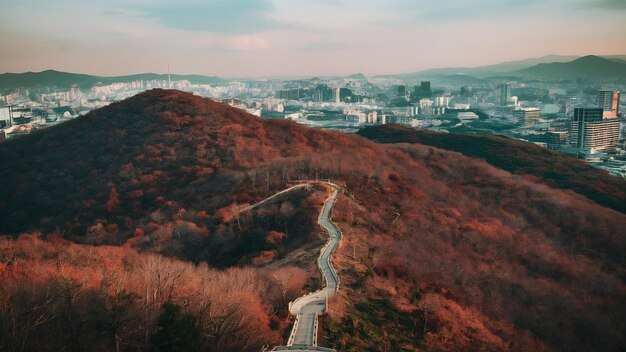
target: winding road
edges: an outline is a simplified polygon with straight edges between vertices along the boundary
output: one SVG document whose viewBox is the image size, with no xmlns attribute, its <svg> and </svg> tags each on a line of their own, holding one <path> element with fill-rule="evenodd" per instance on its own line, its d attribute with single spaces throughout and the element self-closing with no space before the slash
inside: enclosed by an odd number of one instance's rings
<svg viewBox="0 0 626 352">
<path fill-rule="evenodd" d="M 317 347 L 318 316 L 325 313 L 327 308 L 327 301 L 339 288 L 339 278 L 331 262 L 332 256 L 341 238 L 341 233 L 339 229 L 331 220 L 332 209 L 340 191 L 340 187 L 335 184 L 328 182 L 333 191 L 326 200 L 318 218 L 318 224 L 328 232 L 329 239 L 321 250 L 317 262 L 319 269 L 324 281 L 324 288 L 303 296 L 290 303 L 289 307 L 290 313 L 296 317 L 287 345 L 274 348 L 274 351 L 336 351 L 331 348 Z"/>
</svg>

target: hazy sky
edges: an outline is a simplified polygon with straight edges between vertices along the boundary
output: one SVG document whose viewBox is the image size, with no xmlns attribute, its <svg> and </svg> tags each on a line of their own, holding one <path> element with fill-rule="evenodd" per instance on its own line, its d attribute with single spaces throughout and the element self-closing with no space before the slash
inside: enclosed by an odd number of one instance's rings
<svg viewBox="0 0 626 352">
<path fill-rule="evenodd" d="M 367 74 L 410 72 L 428 68 L 452 66 L 474 66 L 553 54 L 626 54 L 626 0 L 307 0 L 0 0 L 0 72 L 38 71 L 48 69 L 107 75 L 166 71 L 168 62 L 175 73 L 194 73 L 223 76 L 326 75 L 361 72 Z"/>
</svg>

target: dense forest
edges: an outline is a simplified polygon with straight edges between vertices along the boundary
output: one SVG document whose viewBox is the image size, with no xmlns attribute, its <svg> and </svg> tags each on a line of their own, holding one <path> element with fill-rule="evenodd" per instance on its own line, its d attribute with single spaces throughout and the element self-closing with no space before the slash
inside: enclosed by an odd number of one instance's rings
<svg viewBox="0 0 626 352">
<path fill-rule="evenodd" d="M 469 157 L 481 159 L 494 166 L 516 174 L 532 176 L 537 176 L 536 180 L 554 187 L 572 190 L 604 206 L 626 213 L 626 181 L 610 175 L 606 171 L 591 166 L 585 162 L 545 148 L 529 143 L 499 135 L 485 135 L 437 132 L 428 130 L 410 128 L 405 126 L 395 124 L 391 125 L 373 126 L 361 129 L 358 134 L 372 140 L 382 143 L 416 143 L 433 146 L 439 148 L 459 152 Z"/>
<path fill-rule="evenodd" d="M 217 102 L 176 91 L 152 90 L 69 122 L 1 144 L 0 234 L 0 351 L 71 350 L 160 351 L 175 342 L 177 350 L 253 351 L 283 343 L 290 324 L 286 306 L 291 299 L 319 285 L 314 259 L 324 240 L 314 221 L 328 190 L 321 185 L 291 193 L 253 211 L 241 213 L 240 209 L 304 179 L 331 179 L 345 187 L 333 214 L 344 235 L 334 260 L 343 284 L 322 324 L 320 344 L 341 350 L 428 351 L 618 350 L 626 348 L 626 237 L 626 216 L 610 203 L 626 193 L 625 185 L 607 182 L 606 200 L 598 199 L 525 166 L 522 172 L 409 140 L 381 144 L 356 135 L 307 128 L 289 121 L 263 120 Z M 578 169 L 580 179 L 596 179 L 601 176 L 582 167 Z M 569 160 L 552 160 L 555 170 L 566 168 Z"/>
</svg>

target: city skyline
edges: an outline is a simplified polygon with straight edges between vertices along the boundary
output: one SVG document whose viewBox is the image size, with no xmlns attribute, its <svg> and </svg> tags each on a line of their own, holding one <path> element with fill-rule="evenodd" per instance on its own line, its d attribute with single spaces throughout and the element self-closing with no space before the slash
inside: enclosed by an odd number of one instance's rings
<svg viewBox="0 0 626 352">
<path fill-rule="evenodd" d="M 361 1 L 358 7 L 345 0 L 329 0 L 313 2 L 278 0 L 221 0 L 205 1 L 187 0 L 179 2 L 135 0 L 131 1 L 110 0 L 93 3 L 65 0 L 53 2 L 5 0 L 0 18 L 0 43 L 4 52 L 0 72 L 40 71 L 49 69 L 104 75 L 115 75 L 142 72 L 165 72 L 169 63 L 175 73 L 192 73 L 233 77 L 342 75 L 360 72 L 370 75 L 410 72 L 433 68 L 462 66 L 471 67 L 553 54 L 582 56 L 589 54 L 612 55 L 626 54 L 625 25 L 626 3 L 614 0 L 538 1 L 503 1 L 483 0 L 470 4 L 459 1 L 446 2 L 397 0 L 389 1 Z"/>
</svg>

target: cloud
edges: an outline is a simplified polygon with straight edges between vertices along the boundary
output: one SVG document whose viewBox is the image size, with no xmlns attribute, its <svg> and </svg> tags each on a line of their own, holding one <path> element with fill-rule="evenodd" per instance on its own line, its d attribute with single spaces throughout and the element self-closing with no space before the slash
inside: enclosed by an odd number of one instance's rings
<svg viewBox="0 0 626 352">
<path fill-rule="evenodd" d="M 173 2 L 153 2 L 135 3 L 129 8 L 142 12 L 144 16 L 154 19 L 165 26 L 180 29 L 199 31 L 223 34 L 247 34 L 279 28 L 283 25 L 272 18 L 274 6 L 269 0 L 216 0 L 200 1 L 188 0 Z"/>
<path fill-rule="evenodd" d="M 227 42 L 230 48 L 241 51 L 257 50 L 270 49 L 270 43 L 264 38 L 259 36 L 251 35 L 242 35 L 228 38 Z"/>
<path fill-rule="evenodd" d="M 612 10 L 626 10 L 626 0 L 587 0 L 584 7 Z"/>
<path fill-rule="evenodd" d="M 299 47 L 298 51 L 306 52 L 327 51 L 331 51 L 345 49 L 351 47 L 351 44 L 343 42 L 315 42 L 317 43 L 312 43 Z"/>
<path fill-rule="evenodd" d="M 269 74 L 336 74 L 356 71 L 370 73 L 406 72 L 440 66 L 474 66 L 551 53 L 615 53 L 626 51 L 623 16 L 626 0 L 408 0 L 194 0 L 0 0 L 0 42 L 7 53 L 0 62 L 0 69 L 17 71 L 52 68 L 106 74 L 150 70 L 157 71 L 171 63 L 183 71 L 236 76 L 255 76 Z M 396 53 L 391 61 L 388 53 Z"/>
<path fill-rule="evenodd" d="M 561 0 L 553 1 L 529 0 L 479 0 L 467 1 L 456 0 L 443 2 L 439 0 L 422 0 L 418 1 L 402 0 L 393 0 L 389 2 L 389 6 L 396 9 L 399 13 L 408 14 L 412 14 L 414 18 L 424 21 L 459 20 L 473 20 L 487 18 L 495 18 L 505 16 L 517 16 L 529 12 L 534 12 L 542 8 L 553 7 Z"/>
</svg>

